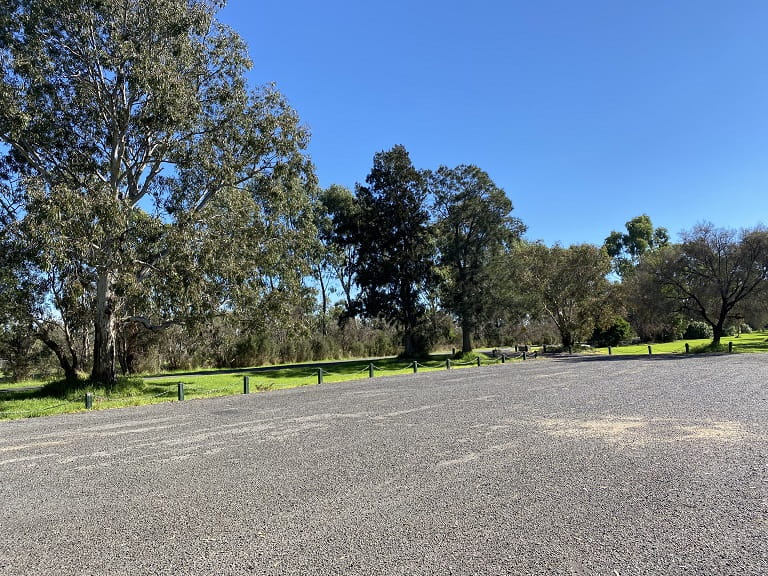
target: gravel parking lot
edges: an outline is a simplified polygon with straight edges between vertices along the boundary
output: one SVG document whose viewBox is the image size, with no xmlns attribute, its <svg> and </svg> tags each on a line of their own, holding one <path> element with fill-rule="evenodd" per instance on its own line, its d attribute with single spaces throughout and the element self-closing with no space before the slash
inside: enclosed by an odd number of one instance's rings
<svg viewBox="0 0 768 576">
<path fill-rule="evenodd" d="M 645 574 L 768 574 L 768 355 L 724 355 L 707 357 L 563 358 L 308 387 L 267 393 L 0 423 L 0 574 L 174 575 L 297 574 L 603 574 L 614 576 Z"/>
</svg>

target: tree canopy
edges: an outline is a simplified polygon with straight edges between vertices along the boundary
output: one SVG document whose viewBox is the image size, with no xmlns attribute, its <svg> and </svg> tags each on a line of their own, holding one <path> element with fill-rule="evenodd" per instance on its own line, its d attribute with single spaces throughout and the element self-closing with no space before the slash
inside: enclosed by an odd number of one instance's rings
<svg viewBox="0 0 768 576">
<path fill-rule="evenodd" d="M 608 254 L 612 259 L 612 265 L 615 272 L 624 278 L 638 263 L 640 259 L 646 252 L 665 246 L 669 243 L 669 235 L 666 228 L 654 228 L 650 217 L 645 213 L 626 222 L 625 226 L 627 233 L 612 231 L 605 241 L 604 245 Z"/>
<path fill-rule="evenodd" d="M 520 238 L 526 228 L 520 220 L 511 216 L 512 203 L 503 190 L 497 187 L 488 174 L 475 166 L 461 165 L 453 169 L 443 166 L 429 176 L 430 190 L 434 197 L 437 219 L 436 225 L 439 260 L 444 272 L 441 296 L 442 305 L 459 318 L 462 330 L 462 352 L 472 352 L 472 334 L 478 324 L 498 305 L 500 295 L 494 294 L 493 263 Z"/>
<path fill-rule="evenodd" d="M 379 316 L 401 327 L 404 332 L 405 354 L 411 356 L 420 353 L 416 330 L 426 311 L 424 296 L 434 278 L 434 246 L 429 224 L 429 214 L 425 203 L 427 192 L 424 174 L 412 165 L 409 154 L 403 146 L 397 145 L 390 150 L 377 153 L 374 157 L 372 170 L 366 178 L 366 185 L 357 185 L 356 194 L 359 205 L 359 219 L 354 234 L 357 251 L 357 283 L 361 291 L 360 300 L 367 315 L 375 317 Z"/>
<path fill-rule="evenodd" d="M 654 269 L 657 284 L 663 289 L 665 295 L 676 303 L 679 310 L 707 323 L 713 328 L 713 344 L 719 344 L 728 320 L 733 318 L 739 306 L 768 290 L 768 231 L 760 227 L 739 232 L 715 227 L 709 223 L 704 223 L 685 233 L 682 244 L 671 246 L 663 252 L 663 257 Z"/>
<path fill-rule="evenodd" d="M 121 326 L 132 321 L 154 329 L 201 312 L 220 309 L 232 298 L 263 296 L 266 290 L 291 287 L 282 271 L 292 267 L 290 257 L 301 252 L 289 245 L 309 228 L 297 225 L 307 207 L 306 187 L 313 179 L 311 165 L 303 152 L 309 136 L 284 98 L 272 85 L 249 91 L 245 75 L 251 64 L 241 37 L 214 19 L 219 2 L 200 0 L 57 0 L 52 2 L 6 1 L 0 15 L 0 140 L 8 148 L 2 163 L 6 213 L 11 205 L 10 196 L 19 199 L 7 227 L 35 254 L 28 262 L 49 302 L 58 307 L 66 333 L 77 299 L 93 328 L 92 379 L 109 384 L 115 381 L 115 339 Z M 39 334 L 44 335 L 45 318 L 35 318 Z"/>
</svg>

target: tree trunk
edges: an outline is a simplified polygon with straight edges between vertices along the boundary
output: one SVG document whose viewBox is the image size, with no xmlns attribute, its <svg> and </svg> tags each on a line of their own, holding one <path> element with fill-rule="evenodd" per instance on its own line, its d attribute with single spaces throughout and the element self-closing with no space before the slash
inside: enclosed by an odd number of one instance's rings
<svg viewBox="0 0 768 576">
<path fill-rule="evenodd" d="M 416 356 L 414 337 L 412 329 L 407 328 L 404 336 L 405 356 L 407 358 L 412 358 Z"/>
<path fill-rule="evenodd" d="M 94 319 L 94 345 L 93 364 L 91 379 L 104 385 L 110 389 L 116 384 L 116 331 L 114 317 L 114 295 L 111 289 L 112 274 L 108 271 L 102 271 L 97 281 L 95 318 Z"/>
<path fill-rule="evenodd" d="M 38 332 L 37 337 L 54 352 L 64 373 L 65 379 L 69 382 L 74 382 L 78 380 L 76 358 L 71 361 L 67 356 L 61 346 L 44 332 Z"/>
<path fill-rule="evenodd" d="M 463 354 L 472 352 L 473 348 L 472 337 L 472 325 L 468 322 L 462 322 L 462 352 Z"/>
<path fill-rule="evenodd" d="M 318 269 L 318 277 L 320 285 L 321 299 L 321 330 L 323 338 L 328 336 L 327 323 L 327 312 L 328 304 L 327 291 L 322 273 L 322 269 Z"/>
<path fill-rule="evenodd" d="M 712 346 L 719 346 L 721 339 L 724 334 L 723 323 L 719 323 L 713 326 L 713 335 Z"/>
</svg>

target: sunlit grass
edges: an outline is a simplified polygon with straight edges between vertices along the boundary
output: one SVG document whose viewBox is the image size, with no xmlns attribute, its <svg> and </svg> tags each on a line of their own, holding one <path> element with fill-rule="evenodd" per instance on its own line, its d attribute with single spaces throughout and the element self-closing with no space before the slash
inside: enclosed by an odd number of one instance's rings
<svg viewBox="0 0 768 576">
<path fill-rule="evenodd" d="M 242 370 L 235 373 L 211 370 L 171 374 L 158 377 L 122 378 L 115 390 L 110 391 L 91 385 L 86 381 L 73 389 L 60 382 L 50 383 L 37 390 L 19 390 L 0 394 L 0 419 L 13 419 L 85 411 L 85 394 L 92 394 L 92 409 L 96 410 L 177 401 L 179 397 L 179 384 L 183 383 L 183 400 L 240 394 L 244 393 L 244 376 L 249 378 L 249 393 L 256 393 L 319 384 L 318 372 L 322 369 L 322 384 L 371 378 L 370 368 L 373 363 L 373 378 L 414 373 L 414 362 L 393 358 L 368 360 L 322 363 L 314 367 L 301 366 L 276 368 L 262 367 Z M 418 361 L 416 368 L 418 372 L 446 370 L 446 355 L 435 355 L 428 359 Z M 476 366 L 476 362 L 463 359 L 451 364 L 454 370 Z M 17 388 L 39 386 L 44 383 L 32 381 L 18 384 Z M 480 354 L 482 364 L 493 364 L 499 361 Z"/>
<path fill-rule="evenodd" d="M 738 336 L 727 336 L 722 338 L 719 348 L 713 349 L 711 345 L 711 339 L 704 339 L 682 340 L 666 343 L 654 343 L 612 347 L 610 352 L 615 355 L 649 355 L 649 345 L 653 354 L 686 354 L 686 343 L 689 347 L 688 353 L 725 352 L 729 350 L 729 343 L 733 343 L 733 353 L 768 352 L 768 332 L 762 331 Z M 597 348 L 595 352 L 608 355 L 608 348 Z"/>
</svg>

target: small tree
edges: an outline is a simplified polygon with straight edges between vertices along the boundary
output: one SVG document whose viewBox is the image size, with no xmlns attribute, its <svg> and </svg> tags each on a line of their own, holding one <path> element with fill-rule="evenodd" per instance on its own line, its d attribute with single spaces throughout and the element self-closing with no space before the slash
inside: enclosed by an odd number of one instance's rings
<svg viewBox="0 0 768 576">
<path fill-rule="evenodd" d="M 610 314 L 611 304 L 608 299 L 609 285 L 606 276 L 610 270 L 610 260 L 605 250 L 589 244 L 571 246 L 567 249 L 557 245 L 550 248 L 540 243 L 528 244 L 521 252 L 520 282 L 523 289 L 538 296 L 539 304 L 557 326 L 563 347 L 570 346 L 579 340 L 588 338 L 605 314 Z"/>
</svg>

